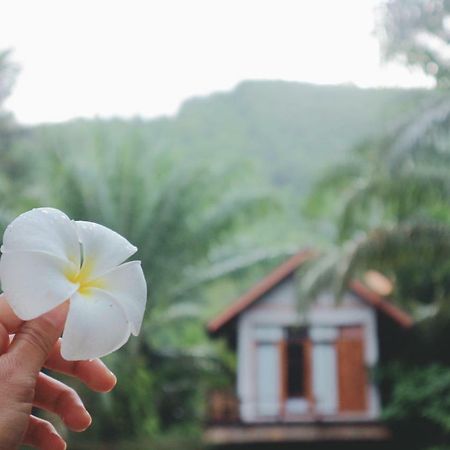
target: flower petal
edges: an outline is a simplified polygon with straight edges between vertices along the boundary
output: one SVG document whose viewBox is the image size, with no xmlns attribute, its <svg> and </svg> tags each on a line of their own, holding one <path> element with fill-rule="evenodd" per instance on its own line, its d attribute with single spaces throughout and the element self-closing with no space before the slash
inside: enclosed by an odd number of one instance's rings
<svg viewBox="0 0 450 450">
<path fill-rule="evenodd" d="M 137 248 L 127 241 L 124 237 L 104 226 L 92 222 L 80 221 L 75 221 L 75 223 L 81 244 L 82 242 L 84 262 L 88 263 L 90 267 L 89 270 L 91 279 L 96 277 L 120 264 L 137 251 Z"/>
<path fill-rule="evenodd" d="M 131 325 L 131 331 L 136 337 L 139 333 L 142 322 L 146 304 L 147 296 L 147 287 L 140 261 L 132 261 L 123 264 L 113 269 L 102 275 L 99 279 L 104 290 L 109 294 L 116 299 L 123 309 L 127 318 Z"/>
<path fill-rule="evenodd" d="M 7 300 L 18 317 L 24 320 L 30 320 L 52 309 L 69 298 L 76 291 L 78 285 L 70 282 L 63 273 L 73 264 L 47 253 L 22 251 L 5 252 L 0 259 L 0 280 Z"/>
<path fill-rule="evenodd" d="M 37 208 L 24 213 L 19 216 L 9 224 L 5 231 L 3 239 L 2 252 L 15 251 L 38 251 L 45 252 L 70 261 L 79 267 L 80 261 L 80 248 L 77 234 L 72 222 L 63 212 L 53 208 Z"/>
<path fill-rule="evenodd" d="M 65 360 L 79 360 L 92 359 L 106 355 L 114 351 L 126 343 L 130 335 L 130 326 L 122 309 L 110 295 L 98 289 L 93 288 L 90 295 L 86 296 L 76 293 L 72 296 L 68 315 L 62 339 L 61 354 Z"/>
</svg>

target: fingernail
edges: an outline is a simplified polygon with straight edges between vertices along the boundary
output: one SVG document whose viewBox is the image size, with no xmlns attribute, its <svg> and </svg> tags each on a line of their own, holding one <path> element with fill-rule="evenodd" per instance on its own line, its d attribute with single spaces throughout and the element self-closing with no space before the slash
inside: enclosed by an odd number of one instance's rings
<svg viewBox="0 0 450 450">
<path fill-rule="evenodd" d="M 86 411 L 86 415 L 89 419 L 89 425 L 86 427 L 89 427 L 92 423 L 92 418 L 90 414 L 88 414 L 90 413 Z"/>
<path fill-rule="evenodd" d="M 88 418 L 89 419 L 89 423 L 81 430 L 84 431 L 91 426 L 92 422 L 92 418 L 90 414 L 85 410 L 85 414 Z"/>
<path fill-rule="evenodd" d="M 117 377 L 115 375 L 112 371 L 109 371 L 109 375 L 113 378 L 114 382 L 114 385 L 118 384 L 117 383 Z"/>
<path fill-rule="evenodd" d="M 110 373 L 111 378 L 112 376 L 113 381 L 112 385 L 103 392 L 109 392 L 113 390 L 117 384 L 117 378 L 111 371 Z"/>
</svg>

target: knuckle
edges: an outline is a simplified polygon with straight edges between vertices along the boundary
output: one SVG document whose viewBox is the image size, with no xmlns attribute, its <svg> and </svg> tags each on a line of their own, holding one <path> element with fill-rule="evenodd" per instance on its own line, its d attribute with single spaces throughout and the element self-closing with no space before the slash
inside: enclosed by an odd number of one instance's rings
<svg viewBox="0 0 450 450">
<path fill-rule="evenodd" d="M 1 384 L 3 385 L 11 380 L 15 379 L 16 375 L 20 372 L 19 367 L 19 361 L 10 354 L 3 354 L 0 359 L 1 362 L 0 367 L 0 376 Z"/>
<path fill-rule="evenodd" d="M 79 397 L 77 393 L 73 388 L 67 387 L 65 389 L 60 392 L 56 400 L 56 404 L 58 409 L 64 409 L 67 405 L 69 403 L 78 403 L 79 399 Z"/>
<path fill-rule="evenodd" d="M 13 400 L 16 404 L 30 404 L 35 395 L 36 381 L 34 376 L 21 370 L 19 364 L 12 358 L 2 358 L 2 362 L 0 372 L 0 398 Z"/>
<path fill-rule="evenodd" d="M 17 359 L 14 355 L 8 353 L 1 356 L 0 373 L 0 381 L 2 386 L 9 386 L 20 385 L 25 387 L 29 389 L 34 389 L 36 379 L 34 375 L 28 373 L 23 371 L 21 365 L 21 361 Z"/>
<path fill-rule="evenodd" d="M 21 330 L 21 339 L 25 341 L 43 355 L 47 355 L 49 351 L 51 346 L 51 342 L 47 336 L 44 326 L 41 324 L 36 324 L 28 324 L 24 325 Z"/>
</svg>

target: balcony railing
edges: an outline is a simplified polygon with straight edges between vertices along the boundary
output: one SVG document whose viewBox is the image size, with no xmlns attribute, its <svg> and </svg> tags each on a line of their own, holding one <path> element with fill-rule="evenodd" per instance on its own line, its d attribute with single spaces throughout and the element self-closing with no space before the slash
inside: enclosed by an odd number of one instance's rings
<svg viewBox="0 0 450 450">
<path fill-rule="evenodd" d="M 239 405 L 239 401 L 233 390 L 229 389 L 230 390 L 214 390 L 210 392 L 208 396 L 207 415 L 207 421 L 212 424 L 231 424 L 240 422 Z"/>
<path fill-rule="evenodd" d="M 341 414 L 323 416 L 312 413 L 297 415 L 279 415 L 268 417 L 259 416 L 252 419 L 243 420 L 240 416 L 240 402 L 232 389 L 211 391 L 208 396 L 207 413 L 204 438 L 209 445 L 249 445 L 255 443 L 273 443 L 275 448 L 282 443 L 340 442 L 357 442 L 388 441 L 391 437 L 390 431 L 385 425 L 370 417 Z"/>
<path fill-rule="evenodd" d="M 376 415 L 367 410 L 361 411 L 350 411 L 322 412 L 314 408 L 314 405 L 309 404 L 306 399 L 290 399 L 283 404 L 273 405 L 265 405 L 246 403 L 244 408 L 246 412 L 244 420 L 241 416 L 242 410 L 242 405 L 234 390 L 230 389 L 218 389 L 210 391 L 207 397 L 207 401 L 206 422 L 210 424 L 223 425 L 240 423 L 244 422 L 257 423 L 285 423 L 338 422 L 362 422 L 373 421 L 377 419 Z M 266 413 L 270 410 L 270 414 Z"/>
</svg>

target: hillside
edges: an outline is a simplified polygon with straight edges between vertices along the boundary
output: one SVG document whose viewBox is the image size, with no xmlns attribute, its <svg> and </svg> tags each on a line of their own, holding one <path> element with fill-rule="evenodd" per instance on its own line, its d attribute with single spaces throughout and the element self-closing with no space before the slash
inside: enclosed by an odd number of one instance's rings
<svg viewBox="0 0 450 450">
<path fill-rule="evenodd" d="M 274 81 L 248 81 L 240 84 L 232 91 L 191 99 L 184 103 L 176 116 L 149 120 L 141 119 L 75 120 L 65 124 L 39 126 L 35 135 L 35 144 L 41 131 L 45 133 L 45 139 L 54 138 L 71 146 L 75 141 L 78 145 L 93 145 L 99 131 L 113 146 L 120 136 L 137 129 L 143 148 L 156 148 L 169 151 L 174 150 L 200 155 L 208 155 L 218 160 L 227 159 L 249 161 L 260 169 L 273 185 L 287 187 L 296 194 L 302 195 L 310 188 L 312 183 L 324 170 L 345 157 L 349 149 L 361 140 L 386 129 L 426 97 L 432 95 L 430 91 L 398 89 L 362 89 L 352 86 L 322 86 L 292 82 Z"/>
<path fill-rule="evenodd" d="M 422 90 L 386 89 L 362 89 L 352 86 L 321 86 L 291 82 L 273 81 L 247 81 L 238 86 L 232 91 L 186 101 L 175 118 L 150 122 L 157 145 L 211 153 L 220 158 L 226 155 L 237 155 L 261 165 L 275 185 L 286 185 L 294 188 L 296 192 L 303 192 L 310 187 L 311 183 L 323 170 L 344 157 L 349 149 L 361 140 L 375 133 L 380 133 L 430 93 Z"/>
</svg>

